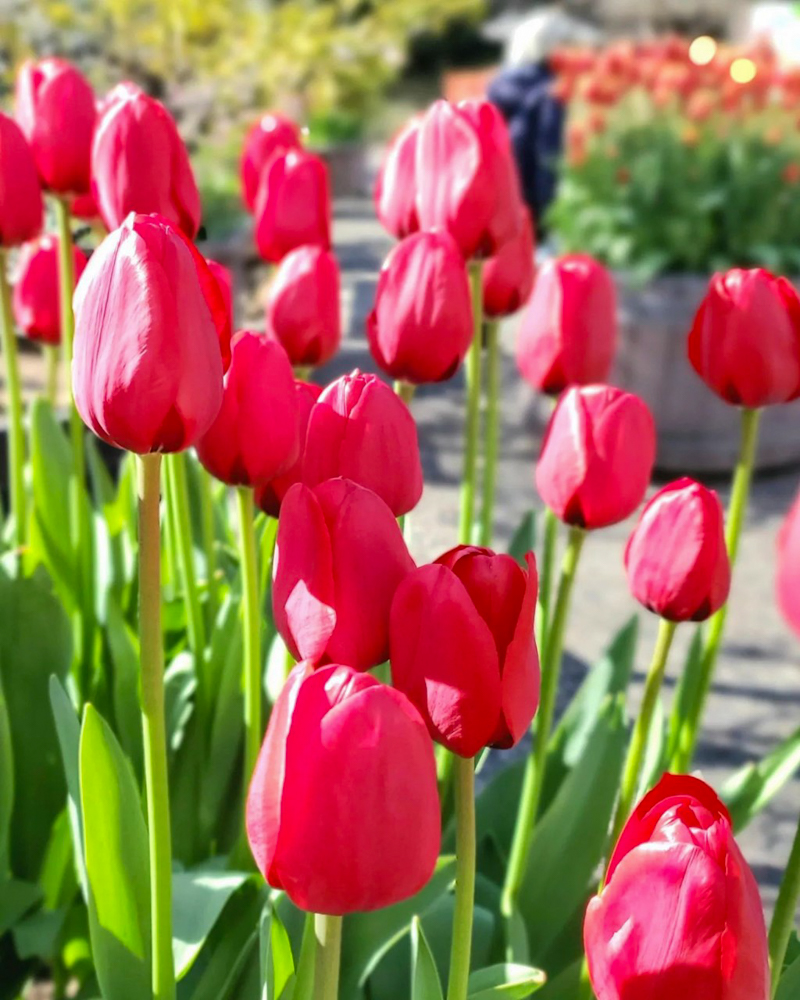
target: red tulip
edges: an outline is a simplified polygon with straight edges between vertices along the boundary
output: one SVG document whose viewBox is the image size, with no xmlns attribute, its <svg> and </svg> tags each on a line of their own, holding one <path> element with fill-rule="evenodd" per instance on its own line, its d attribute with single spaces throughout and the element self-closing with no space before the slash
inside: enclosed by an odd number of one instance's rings
<svg viewBox="0 0 800 1000">
<path fill-rule="evenodd" d="M 696 777 L 667 775 L 639 804 L 621 834 L 609 866 L 604 890 L 589 903 L 584 926 L 584 940 L 592 987 L 599 1000 L 763 1000 L 770 996 L 767 937 L 757 884 L 735 840 L 728 811 L 709 786 Z"/>
<path fill-rule="evenodd" d="M 266 113 L 252 126 L 246 135 L 240 163 L 240 171 L 243 201 L 249 212 L 254 211 L 259 182 L 264 171 L 275 156 L 289 150 L 302 147 L 299 129 L 293 121 L 277 113 Z"/>
<path fill-rule="evenodd" d="M 528 729 L 539 703 L 539 660 L 534 635 L 534 616 L 539 583 L 533 554 L 526 556 L 527 572 L 509 555 L 496 555 L 487 549 L 461 545 L 440 557 L 434 564 L 415 569 L 398 587 L 391 609 L 390 642 L 393 684 L 406 694 L 422 715 L 433 738 L 462 757 L 472 757 L 487 745 L 506 748 L 514 745 Z"/>
<path fill-rule="evenodd" d="M 308 424 L 312 408 L 322 390 L 320 386 L 297 380 L 294 385 L 298 410 L 299 450 L 297 459 L 288 469 L 257 488 L 255 492 L 255 502 L 267 515 L 278 518 L 283 499 L 290 488 L 302 479 L 302 460 Z"/>
<path fill-rule="evenodd" d="M 352 480 L 379 495 L 397 518 L 410 511 L 420 499 L 423 483 L 416 424 L 406 405 L 387 385 L 374 375 L 362 373 L 357 370 L 336 380 L 323 391 L 313 409 L 309 420 L 303 464 L 303 482 L 310 487 L 339 476 Z"/>
<path fill-rule="evenodd" d="M 259 253 L 264 260 L 274 263 L 280 262 L 290 251 L 307 244 L 330 249 L 331 205 L 327 165 L 319 157 L 301 150 L 291 150 L 273 158 L 263 172 L 257 194 L 255 206 L 255 237 Z"/>
<path fill-rule="evenodd" d="M 266 310 L 267 334 L 282 344 L 292 364 L 299 366 L 315 366 L 324 364 L 332 358 L 338 349 L 341 341 L 340 296 L 340 279 L 338 263 L 332 253 L 322 246 L 302 246 L 290 252 L 281 262 L 269 287 Z"/>
<path fill-rule="evenodd" d="M 357 669 L 368 669 L 387 660 L 389 651 L 389 612 L 396 589 L 414 566 L 392 512 L 376 494 L 346 479 L 331 479 L 312 489 L 297 483 L 284 495 L 277 537 L 273 589 L 273 607 L 276 626 L 293 657 L 314 662 L 345 662 Z"/>
<path fill-rule="evenodd" d="M 15 99 L 17 121 L 31 147 L 42 184 L 46 188 L 60 194 L 85 194 L 90 189 L 90 155 L 96 116 L 95 98 L 91 87 L 79 71 L 68 62 L 55 58 L 47 58 L 36 62 L 29 60 L 23 64 L 17 75 Z"/>
<path fill-rule="evenodd" d="M 639 602 L 662 617 L 672 621 L 705 620 L 726 602 L 730 588 L 731 570 L 724 535 L 724 514 L 717 494 L 687 477 L 662 487 L 647 503 L 626 547 L 625 564 L 631 593 Z"/>
<path fill-rule="evenodd" d="M 173 119 L 164 106 L 131 83 L 123 83 L 113 89 L 103 103 L 92 144 L 92 190 L 102 217 L 109 230 L 117 228 L 131 211 L 138 213 L 157 213 L 192 238 L 196 237 L 201 217 L 200 199 L 186 149 Z"/>
<path fill-rule="evenodd" d="M 800 495 L 799 493 L 783 524 L 778 537 L 777 582 L 777 594 L 779 606 L 788 624 L 800 635 Z"/>
<path fill-rule="evenodd" d="M 198 457 L 211 474 L 228 485 L 256 486 L 287 470 L 297 459 L 299 451 L 298 407 L 291 366 L 283 349 L 256 331 L 242 330 L 233 337 L 231 363 L 225 375 L 222 404 L 215 421 L 197 444 Z"/>
<path fill-rule="evenodd" d="M 600 528 L 623 520 L 632 514 L 644 498 L 655 459 L 656 443 L 654 422 L 646 404 L 636 396 L 610 386 L 589 386 L 569 389 L 561 398 L 549 422 L 536 471 L 536 484 L 542 499 L 563 522 L 589 529 Z"/>
<path fill-rule="evenodd" d="M 422 229 L 443 228 L 453 236 L 465 258 L 495 255 L 503 244 L 514 238 L 519 233 L 522 203 L 518 178 L 505 123 L 499 111 L 487 101 L 467 101 L 455 106 L 441 100 L 434 103 L 424 116 L 420 126 L 416 153 L 417 213 Z"/>
<path fill-rule="evenodd" d="M 473 318 L 470 288 L 463 260 L 453 239 L 446 232 L 421 232 L 408 237 L 394 247 L 385 261 L 378 282 L 374 308 L 367 320 L 367 331 L 371 353 L 380 367 L 392 377 L 416 384 L 442 381 L 451 377 L 460 366 L 473 339 Z"/>
<path fill-rule="evenodd" d="M 13 295 L 13 310 L 17 326 L 29 339 L 56 345 L 61 341 L 58 238 L 53 234 L 46 234 L 24 245 L 21 250 L 18 261 L 18 274 Z M 76 282 L 81 275 L 89 259 L 77 246 L 73 246 L 73 256 Z"/>
<path fill-rule="evenodd" d="M 119 229 L 109 235 L 91 257 L 75 293 L 76 334 L 72 376 L 75 403 L 84 421 L 102 440 L 137 453 L 181 451 L 197 442 L 217 416 L 222 400 L 222 361 L 217 333 L 204 295 L 195 256 L 189 250 L 185 237 L 159 216 L 131 215 Z"/>
<path fill-rule="evenodd" d="M 545 263 L 539 270 L 532 296 L 524 312 L 518 333 L 516 352 L 519 370 L 529 383 L 542 392 L 558 394 L 569 386 L 604 382 L 608 378 L 614 357 L 617 336 L 616 295 L 613 280 L 606 268 L 587 255 L 568 255 Z"/>
<path fill-rule="evenodd" d="M 99 210 L 91 191 L 84 194 L 77 195 L 70 201 L 70 213 L 74 218 L 87 221 L 92 222 L 100 218 Z"/>
<path fill-rule="evenodd" d="M 0 112 L 0 246 L 7 248 L 18 245 L 34 238 L 40 233 L 43 221 L 43 205 L 38 173 L 31 151 L 19 127 L 13 119 Z"/>
<path fill-rule="evenodd" d="M 416 117 L 409 121 L 390 146 L 377 178 L 374 197 L 377 216 L 386 230 L 399 239 L 406 237 L 420 229 L 416 206 L 416 155 L 417 141 L 421 119 Z"/>
<path fill-rule="evenodd" d="M 209 258 L 205 258 L 205 262 L 214 279 L 222 300 L 222 306 L 229 320 L 229 325 L 232 330 L 234 322 L 233 293 L 233 280 L 231 272 L 227 267 Z"/>
<path fill-rule="evenodd" d="M 311 672 L 303 663 L 293 670 L 275 705 L 248 793 L 246 825 L 250 846 L 259 869 L 272 887 L 283 889 L 299 908 L 319 913 L 340 914 L 379 909 L 404 900 L 421 890 L 433 873 L 440 845 L 440 813 L 433 748 L 419 715 L 402 693 L 346 666 L 335 665 Z"/>
<path fill-rule="evenodd" d="M 517 312 L 528 300 L 534 287 L 535 265 L 535 238 L 530 214 L 527 209 L 522 209 L 520 232 L 517 237 L 503 245 L 497 253 L 485 263 L 482 272 L 484 314 L 490 318 L 500 318 Z"/>
<path fill-rule="evenodd" d="M 762 269 L 744 270 L 734 269 L 722 274 L 715 274 L 695 318 L 688 342 L 689 360 L 704 382 L 726 402 L 752 408 L 789 401 L 800 396 L 800 300 L 789 282 Z"/>
</svg>

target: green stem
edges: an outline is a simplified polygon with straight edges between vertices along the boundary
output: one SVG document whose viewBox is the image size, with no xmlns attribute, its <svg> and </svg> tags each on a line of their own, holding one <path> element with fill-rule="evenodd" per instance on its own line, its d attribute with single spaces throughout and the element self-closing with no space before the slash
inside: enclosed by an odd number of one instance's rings
<svg viewBox="0 0 800 1000">
<path fill-rule="evenodd" d="M 245 703 L 245 794 L 255 766 L 261 744 L 262 669 L 261 654 L 261 619 L 260 615 L 257 558 L 254 525 L 254 508 L 253 489 L 244 486 L 237 489 L 237 502 L 239 522 L 239 538 L 242 579 L 244 619 L 244 681 Z"/>
<path fill-rule="evenodd" d="M 725 627 L 728 608 L 727 602 L 710 620 L 701 662 L 696 695 L 685 717 L 678 721 L 678 745 L 669 768 L 679 774 L 688 770 L 693 758 L 707 698 L 709 693 Z M 742 427 L 740 456 L 735 471 L 726 524 L 726 542 L 732 569 L 735 564 L 748 503 L 757 446 L 760 410 L 744 408 L 741 412 Z"/>
<path fill-rule="evenodd" d="M 315 914 L 314 921 L 316 943 L 315 956 L 314 989 L 313 994 L 314 1000 L 337 1000 L 338 995 L 342 928 L 342 916 Z"/>
<path fill-rule="evenodd" d="M 795 925 L 795 914 L 800 896 L 800 825 L 799 823 L 790 855 L 780 888 L 769 932 L 769 950 L 772 980 L 771 997 L 775 997 L 778 987 L 789 941 Z"/>
<path fill-rule="evenodd" d="M 172 949 L 171 878 L 171 842 L 164 690 L 164 660 L 161 623 L 160 535 L 159 512 L 160 470 L 161 456 L 157 454 L 139 456 L 139 617 L 142 713 L 144 748 L 145 785 L 148 822 L 152 940 L 152 983 L 154 1000 L 174 1000 L 176 990 Z"/>
<path fill-rule="evenodd" d="M 410 407 L 415 393 L 416 387 L 414 384 L 401 380 L 395 380 L 394 385 L 394 392 Z"/>
<path fill-rule="evenodd" d="M 6 390 L 7 394 L 8 472 L 11 511 L 14 519 L 15 544 L 20 551 L 25 547 L 27 522 L 25 485 L 24 481 L 25 443 L 22 394 L 18 363 L 16 338 L 11 303 L 11 295 L 7 274 L 7 252 L 0 247 L 0 334 L 5 362 Z"/>
<path fill-rule="evenodd" d="M 473 340 L 466 358 L 467 398 L 465 420 L 464 466 L 461 487 L 461 498 L 459 532 L 459 543 L 471 544 L 474 515 L 477 473 L 478 441 L 480 425 L 480 411 L 482 348 L 482 265 L 480 260 L 472 260 L 468 264 L 472 296 L 474 329 Z"/>
<path fill-rule="evenodd" d="M 480 535 L 480 545 L 491 546 L 493 532 L 499 425 L 500 352 L 499 347 L 499 325 L 497 320 L 490 320 L 485 324 L 487 359 L 486 390 L 487 396 L 484 447 L 484 457 Z"/>
<path fill-rule="evenodd" d="M 540 650 L 544 649 L 549 619 L 553 572 L 554 568 L 559 522 L 555 514 L 549 507 L 545 507 L 542 546 L 542 557 L 539 576 L 539 590 L 537 616 L 537 643 Z"/>
<path fill-rule="evenodd" d="M 309 381 L 313 371 L 313 366 L 309 365 L 296 365 L 293 370 L 295 379 L 298 381 L 308 382 Z"/>
<path fill-rule="evenodd" d="M 455 761 L 456 859 L 455 903 L 447 995 L 447 1000 L 466 1000 L 470 967 L 475 888 L 476 840 L 474 785 L 474 760 L 458 757 Z"/>
<path fill-rule="evenodd" d="M 199 478 L 203 545 L 205 553 L 208 594 L 208 617 L 212 630 L 216 621 L 218 606 L 217 593 L 215 541 L 213 483 L 212 478 L 205 468 L 199 467 Z"/>
<path fill-rule="evenodd" d="M 552 620 L 549 626 L 542 657 L 540 704 L 535 722 L 532 752 L 528 757 L 501 902 L 501 911 L 507 919 L 511 917 L 524 874 L 526 862 L 538 813 L 544 779 L 547 749 L 554 715 L 560 675 L 563 647 L 570 600 L 585 533 L 581 528 L 571 527 L 563 560 Z"/>
<path fill-rule="evenodd" d="M 59 353 L 58 346 L 53 344 L 44 344 L 44 353 L 46 365 L 46 375 L 45 398 L 52 408 L 55 409 L 57 402 L 58 385 L 59 363 Z"/>
<path fill-rule="evenodd" d="M 54 202 L 58 228 L 60 320 L 64 366 L 67 373 L 71 404 L 70 421 L 74 468 L 76 479 L 82 485 L 85 481 L 85 453 L 83 437 L 83 424 L 72 400 L 71 370 L 73 354 L 74 328 L 73 294 L 75 286 L 73 246 L 68 201 L 55 197 Z"/>
<path fill-rule="evenodd" d="M 171 506 L 177 544 L 179 564 L 186 606 L 189 646 L 197 661 L 203 660 L 205 645 L 205 628 L 196 580 L 185 462 L 185 455 L 181 453 L 167 455 L 167 503 Z"/>
</svg>

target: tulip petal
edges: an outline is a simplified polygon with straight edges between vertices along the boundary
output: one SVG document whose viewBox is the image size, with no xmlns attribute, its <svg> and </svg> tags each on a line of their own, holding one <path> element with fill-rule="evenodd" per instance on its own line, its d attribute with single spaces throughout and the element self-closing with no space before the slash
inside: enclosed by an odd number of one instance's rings
<svg viewBox="0 0 800 1000">
<path fill-rule="evenodd" d="M 538 593 L 538 576 L 535 557 L 531 552 L 525 556 L 527 568 L 525 589 L 513 636 L 506 652 L 501 674 L 502 692 L 502 717 L 504 721 L 503 732 L 495 735 L 494 745 L 506 747 L 515 745 L 529 728 L 538 707 L 540 690 L 540 671 L 539 656 L 534 633 L 534 623 Z"/>
</svg>

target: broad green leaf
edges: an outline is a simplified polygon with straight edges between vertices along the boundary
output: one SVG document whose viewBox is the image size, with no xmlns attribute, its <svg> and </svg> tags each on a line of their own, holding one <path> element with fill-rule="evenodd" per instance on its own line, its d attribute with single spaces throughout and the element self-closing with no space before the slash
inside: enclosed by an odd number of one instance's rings
<svg viewBox="0 0 800 1000">
<path fill-rule="evenodd" d="M 10 830 L 14 797 L 14 767 L 10 725 L 2 686 L 0 682 L 0 879 L 5 878 L 9 871 L 9 856 Z"/>
<path fill-rule="evenodd" d="M 666 714 L 662 698 L 658 697 L 656 701 L 648 735 L 636 799 L 637 802 L 648 790 L 654 786 L 663 774 L 666 768 L 667 741 Z"/>
<path fill-rule="evenodd" d="M 740 832 L 775 796 L 800 768 L 800 727 L 759 762 L 750 762 L 730 777 L 723 787 L 721 795 L 731 814 L 735 831 Z"/>
<path fill-rule="evenodd" d="M 42 889 L 35 884 L 18 880 L 8 880 L 0 883 L 0 937 L 11 928 L 42 899 Z"/>
<path fill-rule="evenodd" d="M 278 1000 L 295 975 L 295 964 L 289 935 L 271 901 L 267 901 L 262 912 L 260 922 L 260 943 L 259 947 L 262 988 L 261 1000 Z"/>
<path fill-rule="evenodd" d="M 537 995 L 537 1000 L 577 1000 L 581 995 L 581 977 L 583 958 L 579 959 L 553 977 L 548 977 L 547 981 Z"/>
<path fill-rule="evenodd" d="M 166 669 L 164 677 L 165 699 L 165 714 L 168 748 L 173 755 L 183 744 L 187 725 L 194 709 L 194 699 L 197 683 L 194 666 L 194 657 L 189 652 L 185 651 L 178 654 Z"/>
<path fill-rule="evenodd" d="M 148 840 L 139 794 L 131 768 L 109 727 L 91 705 L 87 705 L 84 714 L 80 743 L 80 783 L 86 866 L 89 888 L 89 913 L 92 948 L 97 975 L 105 1000 L 146 1000 L 150 995 L 150 917 Z"/>
<path fill-rule="evenodd" d="M 535 510 L 529 510 L 524 516 L 514 533 L 508 548 L 508 553 L 522 566 L 526 569 L 525 558 L 526 553 L 536 550 L 537 528 L 537 519 Z"/>
<path fill-rule="evenodd" d="M 49 686 L 50 702 L 53 714 L 67 786 L 67 806 L 72 834 L 73 847 L 79 881 L 83 892 L 84 900 L 88 900 L 88 889 L 86 876 L 80 789 L 80 726 L 75 709 L 58 678 L 51 676 Z"/>
<path fill-rule="evenodd" d="M 524 1000 L 544 985 L 546 977 L 542 971 L 528 966 L 510 963 L 503 963 L 475 971 L 470 975 L 468 985 L 468 1000 Z"/>
<path fill-rule="evenodd" d="M 110 595 L 107 606 L 106 634 L 112 669 L 112 701 L 117 732 L 123 749 L 131 762 L 137 777 L 143 774 L 143 753 L 140 705 L 140 680 L 138 639 L 125 621 L 117 601 Z"/>
<path fill-rule="evenodd" d="M 66 915 L 66 909 L 40 910 L 21 921 L 12 929 L 16 952 L 21 959 L 37 958 L 43 961 L 50 961 L 55 957 L 59 936 L 63 927 Z"/>
<path fill-rule="evenodd" d="M 411 945 L 411 1000 L 443 1000 L 442 988 L 435 962 L 418 916 L 414 916 L 411 923 L 410 935 Z"/>
<path fill-rule="evenodd" d="M 780 980 L 777 992 L 775 996 L 775 1000 L 796 1000 L 800 995 L 800 957 L 784 970 Z"/>
<path fill-rule="evenodd" d="M 77 876 L 69 810 L 66 805 L 53 824 L 39 879 L 39 883 L 45 895 L 44 905 L 49 911 L 67 907 L 73 900 L 78 889 Z"/>
<path fill-rule="evenodd" d="M 703 651 L 703 629 L 699 625 L 692 638 L 682 672 L 679 678 L 673 701 L 669 724 L 667 758 L 672 767 L 678 749 L 682 722 L 692 715 L 693 707 L 700 695 L 701 672 L 700 667 Z"/>
<path fill-rule="evenodd" d="M 202 871 L 177 872 L 173 874 L 173 949 L 177 979 L 182 978 L 188 971 L 231 895 L 241 886 L 248 876 L 242 873 L 221 873 Z"/>
</svg>

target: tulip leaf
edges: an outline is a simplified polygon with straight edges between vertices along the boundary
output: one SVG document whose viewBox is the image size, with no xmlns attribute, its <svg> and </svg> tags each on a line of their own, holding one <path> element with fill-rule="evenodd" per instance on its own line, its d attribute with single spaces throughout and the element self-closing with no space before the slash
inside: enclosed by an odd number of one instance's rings
<svg viewBox="0 0 800 1000">
<path fill-rule="evenodd" d="M 249 878 L 245 873 L 196 870 L 173 873 L 173 949 L 175 964 L 176 976 L 179 980 L 188 972 L 229 898 Z"/>
<path fill-rule="evenodd" d="M 796 1000 L 800 993 L 800 957 L 790 965 L 784 969 L 774 1000 Z"/>
<path fill-rule="evenodd" d="M 89 889 L 89 923 L 96 974 L 105 1000 L 141 1000 L 150 996 L 150 917 L 148 839 L 139 793 L 132 770 L 111 730 L 92 705 L 86 705 L 80 739 L 80 781 L 86 867 Z"/>
<path fill-rule="evenodd" d="M 112 670 L 112 701 L 116 728 L 123 750 L 132 764 L 135 773 L 139 778 L 143 772 L 143 748 L 140 709 L 140 682 L 138 640 L 125 620 L 116 599 L 110 595 L 107 606 L 106 635 Z"/>
<path fill-rule="evenodd" d="M 525 965 L 510 963 L 502 963 L 472 972 L 468 984 L 468 1000 L 524 1000 L 544 985 L 546 977 L 542 971 Z"/>
<path fill-rule="evenodd" d="M 77 871 L 84 898 L 88 899 L 88 892 L 86 876 L 80 791 L 80 724 L 74 707 L 58 678 L 51 676 L 49 687 L 50 702 L 53 714 L 67 786 L 67 805 Z"/>
<path fill-rule="evenodd" d="M 735 832 L 740 832 L 775 796 L 800 768 L 800 727 L 760 761 L 750 762 L 731 776 L 723 787 L 721 795 L 731 814 Z"/>
<path fill-rule="evenodd" d="M 19 880 L 9 880 L 0 882 L 0 938 L 34 907 L 42 898 L 41 888 L 36 884 Z"/>
<path fill-rule="evenodd" d="M 514 532 L 507 551 L 523 568 L 527 568 L 525 557 L 527 553 L 535 551 L 537 535 L 537 519 L 536 512 L 532 509 L 527 512 Z"/>
<path fill-rule="evenodd" d="M 279 1000 L 287 986 L 295 978 L 295 964 L 289 935 L 271 901 L 267 901 L 261 914 L 260 927 L 260 962 L 262 987 L 261 1000 Z"/>
<path fill-rule="evenodd" d="M 414 916 L 411 923 L 411 1000 L 443 1000 L 442 989 L 437 968 L 418 915 Z"/>
<path fill-rule="evenodd" d="M 677 769 L 676 755 L 678 751 L 682 725 L 685 720 L 692 717 L 697 701 L 701 695 L 702 672 L 700 666 L 703 653 L 703 627 L 698 627 L 693 636 L 687 654 L 684 666 L 675 691 L 669 723 L 667 758 L 669 769 Z"/>
<path fill-rule="evenodd" d="M 581 977 L 583 962 L 583 958 L 581 957 L 553 977 L 549 976 L 546 982 L 537 995 L 537 1000 L 574 1000 L 581 996 Z"/>
<path fill-rule="evenodd" d="M 0 879 L 5 878 L 9 871 L 9 853 L 11 820 L 14 800 L 14 767 L 11 731 L 3 688 L 0 681 Z"/>
</svg>

